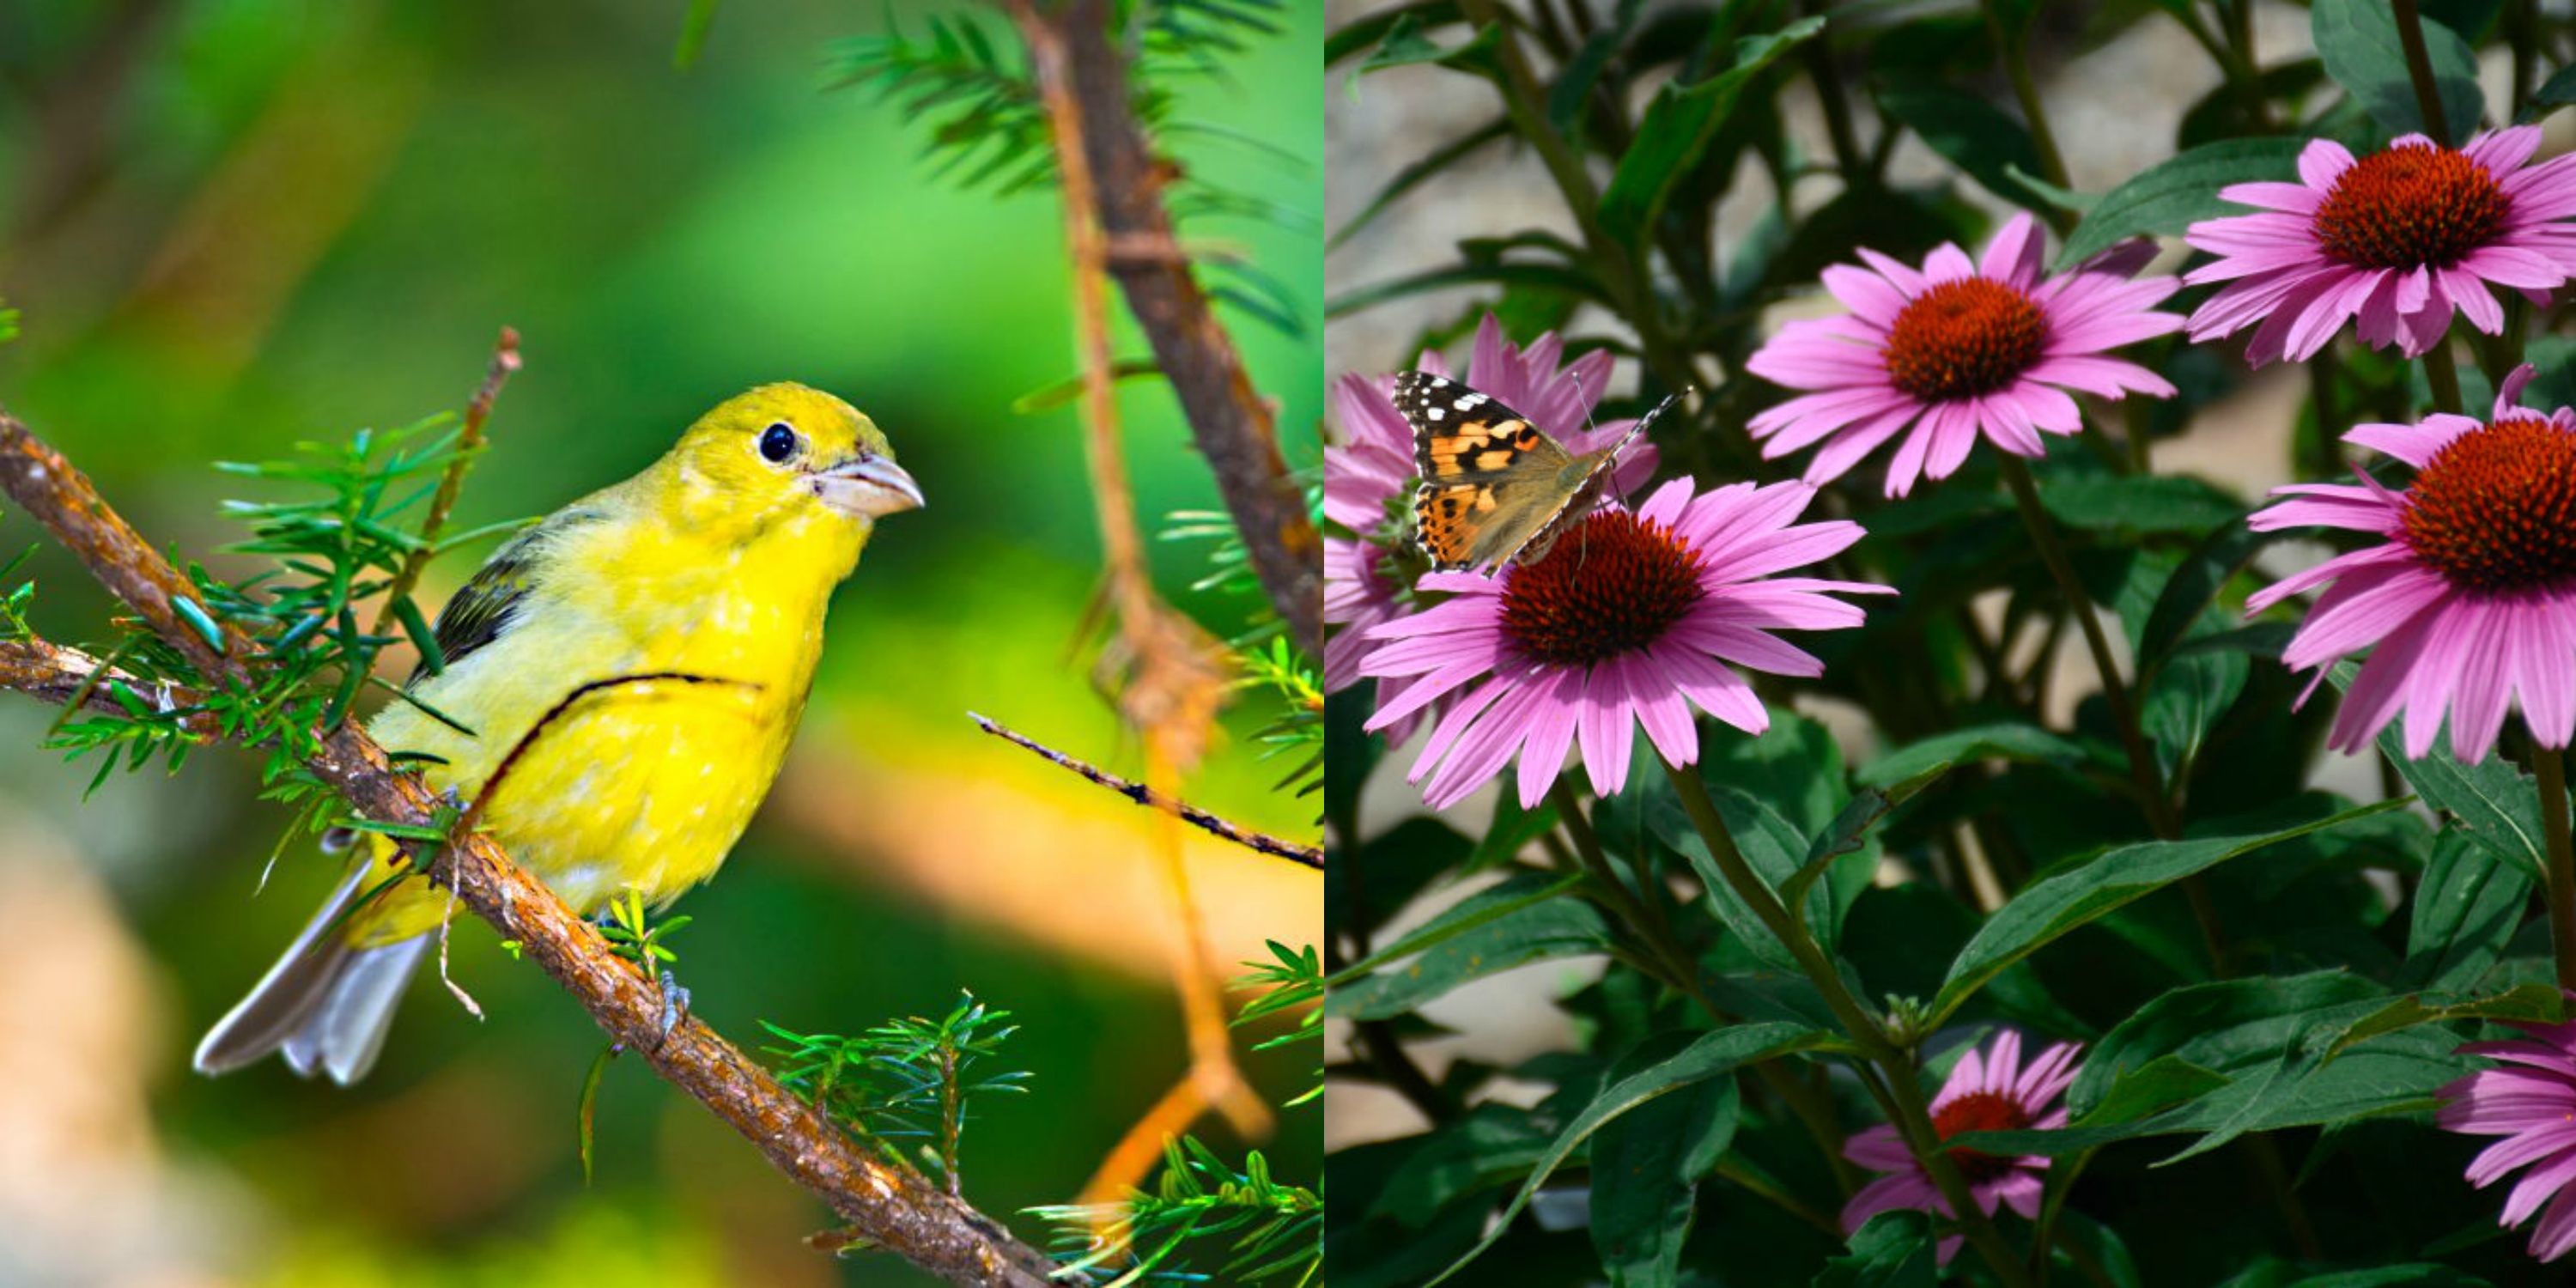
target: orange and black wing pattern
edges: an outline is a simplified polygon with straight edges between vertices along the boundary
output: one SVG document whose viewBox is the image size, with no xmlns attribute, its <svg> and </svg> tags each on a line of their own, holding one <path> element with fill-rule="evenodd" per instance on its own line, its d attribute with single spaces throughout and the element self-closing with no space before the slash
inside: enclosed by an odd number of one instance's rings
<svg viewBox="0 0 2576 1288">
<path fill-rule="evenodd" d="M 1523 416 L 1496 400 L 1448 378 L 1409 370 L 1396 376 L 1394 403 L 1414 431 L 1416 462 L 1421 481 L 1414 500 L 1417 539 L 1435 570 L 1454 571 L 1508 557 L 1534 535 L 1562 498 L 1528 494 L 1534 486 L 1542 490 L 1569 458 L 1562 447 Z"/>
</svg>

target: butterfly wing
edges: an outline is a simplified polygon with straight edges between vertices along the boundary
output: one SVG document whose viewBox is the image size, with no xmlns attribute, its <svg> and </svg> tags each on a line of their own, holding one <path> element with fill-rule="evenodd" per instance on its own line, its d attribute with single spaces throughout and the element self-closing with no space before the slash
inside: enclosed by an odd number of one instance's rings
<svg viewBox="0 0 2576 1288">
<path fill-rule="evenodd" d="M 1568 462 L 1588 464 L 1577 486 L 1567 489 L 1560 480 L 1552 490 L 1563 497 L 1517 545 L 1501 554 L 1495 563 L 1535 563 L 1544 558 L 1559 537 L 1590 513 L 1609 484 L 1622 452 L 1649 429 L 1681 396 L 1671 394 L 1611 444 Z"/>
<path fill-rule="evenodd" d="M 1414 501 L 1417 538 L 1435 570 L 1453 571 L 1488 562 L 1524 545 L 1543 528 L 1564 499 L 1556 494 L 1556 478 L 1572 459 L 1562 446 L 1513 409 L 1458 382 L 1424 372 L 1408 371 L 1397 375 L 1394 402 L 1414 431 L 1417 466 L 1422 480 Z"/>
</svg>

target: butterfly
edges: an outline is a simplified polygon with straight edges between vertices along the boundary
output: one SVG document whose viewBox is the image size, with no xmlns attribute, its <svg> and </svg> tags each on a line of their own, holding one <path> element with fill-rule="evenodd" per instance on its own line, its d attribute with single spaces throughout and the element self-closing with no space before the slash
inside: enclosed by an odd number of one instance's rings
<svg viewBox="0 0 2576 1288">
<path fill-rule="evenodd" d="M 1394 404 L 1413 429 L 1420 482 L 1414 497 L 1415 536 L 1437 572 L 1481 568 L 1489 578 L 1511 563 L 1532 564 L 1545 556 L 1562 533 L 1591 511 L 1606 488 L 1619 453 L 1678 399 L 1670 396 L 1609 446 L 1576 456 L 1519 412 L 1460 383 L 1422 371 L 1403 371 L 1395 377 Z"/>
</svg>

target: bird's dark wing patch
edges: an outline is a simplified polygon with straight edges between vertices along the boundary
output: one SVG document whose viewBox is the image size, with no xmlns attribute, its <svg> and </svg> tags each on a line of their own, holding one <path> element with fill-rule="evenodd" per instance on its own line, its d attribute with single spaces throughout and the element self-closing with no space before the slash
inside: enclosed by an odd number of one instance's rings
<svg viewBox="0 0 2576 1288">
<path fill-rule="evenodd" d="M 546 544 L 567 529 L 606 517 L 598 511 L 568 509 L 557 513 L 500 546 L 445 605 L 435 623 L 434 637 L 449 667 L 498 638 L 510 628 L 514 611 L 531 593 Z M 424 673 L 417 668 L 410 678 L 415 683 Z"/>
</svg>

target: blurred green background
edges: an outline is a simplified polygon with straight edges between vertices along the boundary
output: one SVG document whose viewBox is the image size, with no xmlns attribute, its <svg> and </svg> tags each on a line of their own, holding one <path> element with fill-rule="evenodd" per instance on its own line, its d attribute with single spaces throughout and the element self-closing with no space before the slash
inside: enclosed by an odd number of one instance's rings
<svg viewBox="0 0 2576 1288">
<path fill-rule="evenodd" d="M 725 3 L 692 70 L 672 66 L 686 5 L 361 0 L 0 0 L 0 299 L 24 311 L 22 338 L 0 348 L 0 402 L 78 461 L 149 535 L 201 555 L 238 536 L 217 509 L 240 485 L 209 468 L 461 406 L 504 323 L 522 330 L 527 365 L 506 390 L 458 516 L 465 525 L 541 512 L 641 468 L 703 408 L 753 383 L 796 378 L 845 395 L 885 427 L 932 504 L 887 523 L 835 605 L 812 713 L 783 786 L 675 943 L 700 1016 L 747 1045 L 764 1018 L 801 1031 L 855 1032 L 889 1015 L 941 1013 L 962 986 L 1019 1016 L 1012 1062 L 1035 1073 L 1030 1095 L 986 1102 L 964 1141 L 967 1196 L 993 1214 L 1070 1198 L 1120 1133 L 1183 1072 L 1180 1024 L 1164 967 L 1169 904 L 1151 866 L 1152 818 L 972 729 L 970 707 L 1114 770 L 1138 771 L 1076 648 L 1099 566 L 1095 522 L 1071 409 L 1015 415 L 1013 399 L 1073 374 L 1059 212 L 1051 189 L 1002 200 L 937 179 L 920 156 L 929 125 L 833 84 L 833 43 L 932 10 L 812 0 Z M 0 1284 L 913 1284 L 922 1278 L 888 1259 L 826 1260 L 800 1242 L 830 1217 L 703 1112 L 630 1061 L 611 1066 L 599 1108 L 597 1181 L 581 1181 L 573 1109 L 600 1036 L 573 1004 L 462 921 L 451 972 L 488 1012 L 482 1024 L 423 981 L 373 1075 L 351 1091 L 297 1081 L 275 1062 L 214 1082 L 185 1071 L 196 1036 L 266 969 L 330 881 L 329 864 L 297 847 L 253 896 L 284 815 L 253 800 L 256 766 L 237 751 L 198 755 L 178 777 L 118 777 L 80 805 L 89 771 L 36 748 L 53 712 L 0 697 L 0 1279 Z M 1320 10 L 1293 4 L 1283 32 L 1225 61 L 1228 78 L 1182 86 L 1180 117 L 1237 130 L 1295 159 L 1196 133 L 1179 150 L 1190 171 L 1312 214 L 1320 206 Z M 1321 390 L 1321 245 L 1313 229 L 1213 219 L 1184 233 L 1237 246 L 1296 296 L 1302 336 L 1228 317 L 1302 467 L 1312 464 Z M 1194 841 L 1191 872 L 1223 959 L 1316 937 L 1321 895 L 1309 872 Z M 1217 498 L 1164 386 L 1122 384 L 1129 460 L 1147 533 Z M 1255 699 L 1189 786 L 1192 797 L 1255 828 L 1311 835 L 1312 806 L 1270 791 L 1282 771 L 1246 739 L 1268 713 Z M 64 642 L 99 638 L 107 605 L 65 559 L 39 552 L 37 625 Z M 1155 542 L 1156 574 L 1173 599 L 1221 636 L 1241 630 L 1254 604 L 1190 590 L 1206 548 Z M 1314 1175 L 1316 1120 L 1292 1109 L 1270 1147 L 1282 1176 Z M 1305 1085 L 1308 1051 L 1246 1057 L 1273 1098 Z M 0 508 L 0 559 L 39 539 L 31 521 Z M 433 566 L 433 601 L 466 577 L 480 549 Z M 1120 311 L 1118 353 L 1146 351 Z"/>
</svg>

